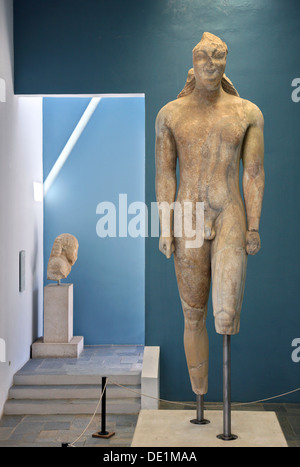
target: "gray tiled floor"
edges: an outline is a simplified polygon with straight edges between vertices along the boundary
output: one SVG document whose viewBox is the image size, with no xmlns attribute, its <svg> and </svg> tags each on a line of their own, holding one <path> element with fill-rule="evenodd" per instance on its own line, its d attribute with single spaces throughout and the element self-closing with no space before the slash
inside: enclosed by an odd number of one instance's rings
<svg viewBox="0 0 300 467">
<path fill-rule="evenodd" d="M 91 420 L 91 416 L 87 415 L 29 415 L 25 416 L 4 416 L 0 421 L 0 447 L 61 447 L 62 443 L 67 443 L 72 444 L 83 432 Z M 107 422 L 106 427 L 108 431 L 114 431 L 115 435 L 109 439 L 99 439 L 91 437 L 93 433 L 100 431 L 100 416 L 97 415 L 85 433 L 74 445 L 78 447 L 103 446 L 118 446 L 125 447 L 130 446 L 138 416 L 136 415 L 107 415 Z"/>
<path fill-rule="evenodd" d="M 26 416 L 4 416 L 0 421 L 0 447 L 61 447 L 62 443 L 73 443 L 83 432 L 91 420 L 91 416 L 85 415 L 28 415 Z M 93 438 L 92 434 L 100 430 L 100 416 L 97 415 L 85 433 L 74 445 L 78 447 L 130 447 L 134 433 L 138 415 L 107 415 L 107 430 L 116 432 L 114 436 L 109 439 L 101 439 Z M 250 407 L 241 407 L 240 410 L 270 410 L 275 411 L 289 447 L 300 447 L 300 404 L 256 404 Z M 222 406 L 220 403 L 206 403 L 206 410 L 220 410 Z M 182 409 L 192 410 L 188 402 L 186 406 L 180 404 L 171 406 L 171 410 Z M 161 403 L 161 410 L 169 409 L 170 405 L 166 403 Z"/>
<path fill-rule="evenodd" d="M 141 373 L 142 367 L 144 346 L 140 345 L 104 345 L 100 346 L 86 346 L 78 359 L 74 358 L 64 358 L 30 359 L 17 374 L 22 376 L 35 375 L 69 375 L 73 376 L 80 375 L 105 375 L 131 374 Z M 71 443 L 79 437 L 90 422 L 91 415 L 62 415 L 34 415 L 14 416 L 4 415 L 0 421 L 0 447 L 60 447 L 62 443 Z M 116 432 L 114 436 L 108 440 L 92 438 L 92 433 L 100 431 L 101 427 L 100 415 L 97 414 L 88 429 L 78 441 L 75 446 L 130 446 L 138 416 L 137 414 L 107 415 L 107 430 Z"/>
<path fill-rule="evenodd" d="M 142 367 L 144 346 L 140 345 L 130 345 L 126 346 L 122 345 L 105 345 L 101 346 L 85 346 L 79 358 L 60 358 L 30 359 L 17 374 L 30 374 L 49 375 L 53 374 L 60 375 L 69 375 L 67 374 L 78 375 L 87 374 L 91 375 L 103 374 L 115 374 L 134 371 L 141 371 Z"/>
</svg>

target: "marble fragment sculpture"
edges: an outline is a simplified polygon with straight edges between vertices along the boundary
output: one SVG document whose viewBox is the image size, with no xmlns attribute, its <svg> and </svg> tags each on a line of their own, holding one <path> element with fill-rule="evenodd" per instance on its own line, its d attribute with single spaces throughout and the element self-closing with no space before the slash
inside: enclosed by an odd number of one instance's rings
<svg viewBox="0 0 300 467">
<path fill-rule="evenodd" d="M 156 194 L 158 203 L 171 205 L 175 200 L 183 206 L 185 201 L 193 202 L 193 222 L 195 222 L 195 203 L 204 202 L 204 240 L 201 247 L 187 248 L 185 233 L 180 236 L 174 236 L 174 209 L 171 213 L 171 222 L 169 234 L 160 234 L 159 249 L 169 259 L 173 253 L 178 287 L 185 319 L 184 346 L 192 388 L 195 394 L 202 395 L 208 392 L 208 362 L 209 352 L 206 319 L 210 285 L 212 281 L 212 298 L 216 332 L 223 335 L 233 335 L 238 333 L 240 328 L 240 315 L 245 285 L 247 256 L 256 254 L 260 248 L 259 228 L 264 188 L 264 139 L 263 134 L 264 120 L 260 109 L 248 100 L 241 98 L 225 73 L 226 59 L 228 51 L 226 44 L 218 37 L 206 32 L 193 50 L 193 68 L 189 71 L 185 87 L 174 101 L 169 102 L 159 111 L 156 121 Z M 239 184 L 240 160 L 243 165 L 242 185 L 244 197 L 243 204 Z M 180 168 L 180 181 L 176 198 L 177 185 L 176 170 L 177 160 Z M 161 233 L 162 229 L 163 209 L 160 209 Z"/>
<path fill-rule="evenodd" d="M 70 274 L 72 267 L 75 263 L 78 257 L 78 250 L 79 244 L 77 238 L 70 234 L 61 234 L 55 239 L 50 256 L 47 269 L 47 280 L 59 281 L 65 278 Z"/>
</svg>

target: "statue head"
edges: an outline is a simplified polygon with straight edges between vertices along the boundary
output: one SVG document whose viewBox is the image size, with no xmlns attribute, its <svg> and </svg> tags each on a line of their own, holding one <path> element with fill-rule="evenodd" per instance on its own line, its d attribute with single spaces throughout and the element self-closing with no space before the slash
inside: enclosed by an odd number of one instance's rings
<svg viewBox="0 0 300 467">
<path fill-rule="evenodd" d="M 72 267 L 76 261 L 78 256 L 78 250 L 79 244 L 77 239 L 73 235 L 69 234 L 61 234 L 55 239 L 50 256 L 48 264 L 47 273 L 47 279 L 52 280 L 58 281 L 68 276 L 70 272 Z"/>
<path fill-rule="evenodd" d="M 239 95 L 231 82 L 225 74 L 226 61 L 228 52 L 227 46 L 223 40 L 216 36 L 205 31 L 199 43 L 193 48 L 193 67 L 189 71 L 185 87 L 177 97 L 183 97 L 191 93 L 196 87 L 203 90 L 212 91 L 217 90 L 221 85 L 225 92 L 238 96 Z"/>
<path fill-rule="evenodd" d="M 226 66 L 226 59 L 228 51 L 226 44 L 218 37 L 212 34 L 205 32 L 200 41 L 193 50 L 193 65 L 195 78 L 197 87 L 204 88 L 209 91 L 217 89 L 220 85 Z"/>
</svg>

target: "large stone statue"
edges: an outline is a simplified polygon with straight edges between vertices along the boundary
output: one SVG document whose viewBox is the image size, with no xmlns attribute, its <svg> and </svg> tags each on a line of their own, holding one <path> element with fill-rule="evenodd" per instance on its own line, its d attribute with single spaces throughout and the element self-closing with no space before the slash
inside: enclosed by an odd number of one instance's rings
<svg viewBox="0 0 300 467">
<path fill-rule="evenodd" d="M 175 200 L 177 187 L 176 178 L 176 164 L 179 160 L 180 182 L 176 201 L 182 205 L 187 201 L 204 203 L 204 241 L 201 247 L 188 248 L 185 235 L 174 237 L 174 226 L 171 222 L 170 235 L 160 235 L 159 249 L 169 258 L 174 254 L 176 276 L 185 319 L 184 342 L 188 368 L 193 391 L 199 396 L 208 392 L 208 337 L 206 327 L 207 308 L 211 279 L 212 283 L 212 298 L 216 332 L 223 335 L 233 335 L 239 332 L 241 308 L 245 283 L 247 256 L 256 254 L 260 248 L 259 226 L 264 188 L 264 168 L 263 115 L 257 106 L 247 100 L 240 98 L 232 83 L 224 74 L 228 50 L 226 44 L 219 38 L 209 33 L 204 33 L 201 40 L 193 50 L 193 68 L 189 71 L 186 85 L 176 100 L 169 103 L 160 110 L 156 122 L 156 189 L 157 201 L 172 204 Z M 245 204 L 244 208 L 239 186 L 240 159 L 243 164 L 243 177 L 242 181 Z M 195 222 L 195 209 L 192 216 Z M 162 223 L 162 211 L 159 219 Z"/>
<path fill-rule="evenodd" d="M 47 269 L 47 279 L 50 280 L 59 281 L 69 275 L 72 267 L 76 261 L 78 256 L 78 246 L 79 248 L 78 240 L 73 235 L 69 234 L 61 234 L 55 239 L 50 256 Z"/>
</svg>

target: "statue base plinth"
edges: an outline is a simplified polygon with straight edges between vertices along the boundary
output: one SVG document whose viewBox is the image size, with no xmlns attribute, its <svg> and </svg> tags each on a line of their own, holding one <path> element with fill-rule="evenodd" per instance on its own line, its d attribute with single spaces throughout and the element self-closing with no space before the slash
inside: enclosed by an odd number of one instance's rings
<svg viewBox="0 0 300 467">
<path fill-rule="evenodd" d="M 32 346 L 32 358 L 78 358 L 83 350 L 84 342 L 84 338 L 81 336 L 76 336 L 71 339 L 69 343 L 45 343 L 43 336 L 34 342 Z"/>
<path fill-rule="evenodd" d="M 38 339 L 32 346 L 32 358 L 78 358 L 83 349 L 84 339 L 82 336 L 73 337 L 73 284 L 65 284 L 51 284 L 44 287 L 44 336 Z"/>
<path fill-rule="evenodd" d="M 73 337 L 73 284 L 62 283 L 64 284 L 50 284 L 44 287 L 44 343 L 69 343 Z"/>
<path fill-rule="evenodd" d="M 231 440 L 225 440 L 218 438 L 218 434 L 222 431 L 223 419 L 223 411 L 217 410 L 208 410 L 209 416 L 211 423 L 206 425 L 194 425 L 190 423 L 191 416 L 193 412 L 189 410 L 141 410 L 138 419 L 131 447 L 189 447 L 193 448 L 208 447 L 289 447 L 283 433 L 275 412 L 263 411 L 236 410 L 232 412 L 232 427 L 234 432 L 238 434 L 238 438 L 231 438 Z"/>
</svg>

